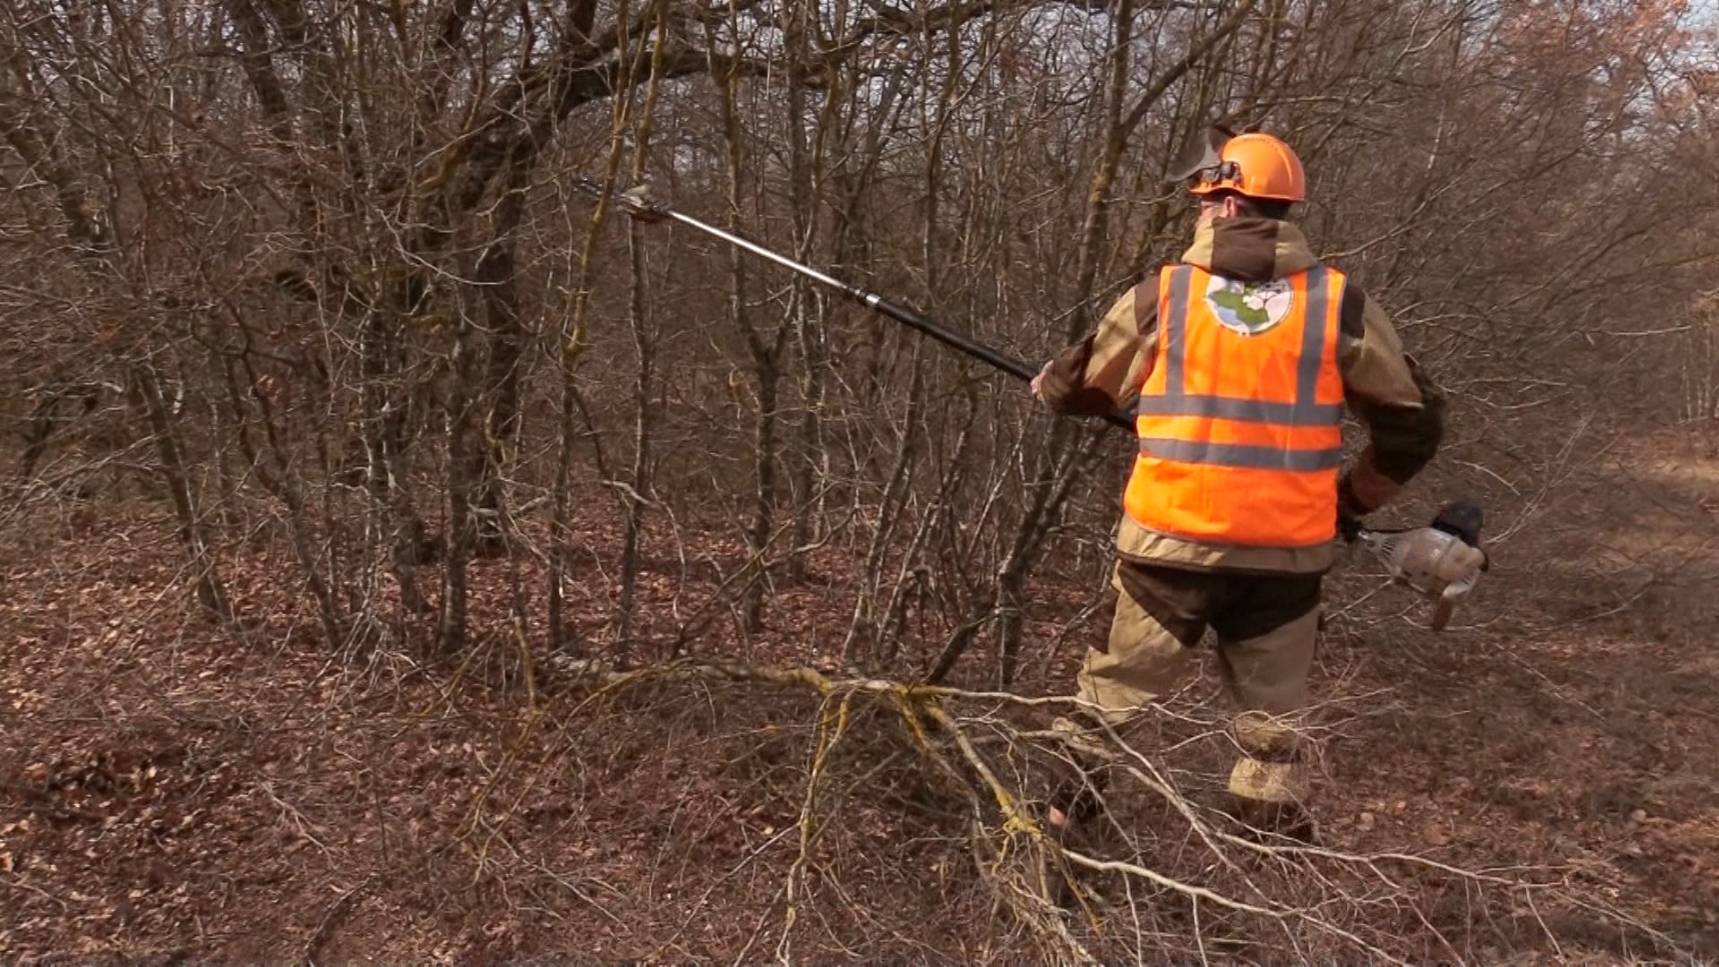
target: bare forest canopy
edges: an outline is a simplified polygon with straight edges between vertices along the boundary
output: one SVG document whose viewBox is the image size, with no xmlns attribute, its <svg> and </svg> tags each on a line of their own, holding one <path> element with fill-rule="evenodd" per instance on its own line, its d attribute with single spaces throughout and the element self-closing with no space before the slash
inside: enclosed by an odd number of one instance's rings
<svg viewBox="0 0 1719 967">
<path fill-rule="evenodd" d="M 227 551 L 264 531 L 291 551 L 293 585 L 332 646 L 350 646 L 410 632 L 450 654 L 495 629 L 529 630 L 557 650 L 652 658 L 682 653 L 713 628 L 759 629 L 820 549 L 839 549 L 853 573 L 832 588 L 844 626 L 818 631 L 849 665 L 943 678 L 975 641 L 995 643 L 986 677 L 1014 678 L 1024 593 L 1047 563 L 1099 583 L 1128 449 L 1102 429 L 1036 413 L 1020 387 L 785 274 L 683 230 L 643 227 L 573 189 L 579 177 L 619 188 L 648 177 L 668 202 L 908 303 L 1025 359 L 1041 359 L 1083 332 L 1116 294 L 1182 248 L 1191 209 L 1161 176 L 1177 146 L 1213 121 L 1274 131 L 1302 150 L 1312 181 L 1303 219 L 1315 246 L 1393 310 L 1407 345 L 1456 402 L 1446 456 L 1420 493 L 1458 488 L 1494 501 L 1509 537 L 1580 448 L 1607 428 L 1715 416 L 1712 275 L 1719 244 L 1719 70 L 1712 25 L 1686 3 L 1351 0 L 826 2 L 637 0 L 11 0 L 0 15 L 0 399 L 7 428 L 4 514 L 18 524 L 58 500 L 143 501 L 176 521 L 187 587 L 223 622 L 247 617 L 222 580 Z M 641 618 L 637 585 L 649 570 L 709 576 L 710 592 Z M 470 575 L 479 560 L 505 561 L 511 589 L 488 614 L 471 606 Z"/>
</svg>

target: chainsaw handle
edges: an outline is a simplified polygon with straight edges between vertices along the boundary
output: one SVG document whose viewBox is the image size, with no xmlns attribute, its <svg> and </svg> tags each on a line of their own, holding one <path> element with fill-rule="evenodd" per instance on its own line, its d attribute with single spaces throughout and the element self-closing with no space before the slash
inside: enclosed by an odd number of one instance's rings
<svg viewBox="0 0 1719 967">
<path fill-rule="evenodd" d="M 1477 502 L 1466 499 L 1455 499 L 1443 505 L 1428 526 L 1455 536 L 1470 546 L 1484 551 L 1481 545 L 1481 532 L 1484 521 L 1484 511 Z M 1384 534 L 1401 533 L 1419 528 L 1376 529 L 1367 527 L 1359 516 L 1340 505 L 1337 516 L 1338 535 L 1347 543 L 1353 543 L 1364 534 Z"/>
</svg>

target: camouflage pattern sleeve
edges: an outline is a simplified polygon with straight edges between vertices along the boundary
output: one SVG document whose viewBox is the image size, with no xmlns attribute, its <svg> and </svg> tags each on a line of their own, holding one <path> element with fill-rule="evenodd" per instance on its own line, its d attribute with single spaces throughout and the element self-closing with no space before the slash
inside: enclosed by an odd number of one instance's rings
<svg viewBox="0 0 1719 967">
<path fill-rule="evenodd" d="M 1348 406 L 1369 430 L 1369 444 L 1355 465 L 1345 474 L 1340 487 L 1340 501 L 1355 513 L 1368 513 L 1385 505 L 1433 458 L 1443 437 L 1445 400 L 1438 388 L 1403 350 L 1400 339 L 1386 313 L 1355 284 L 1346 285 L 1341 304 L 1339 358 Z"/>
<path fill-rule="evenodd" d="M 1113 413 L 1138 394 L 1138 388 L 1144 381 L 1156 342 L 1156 300 L 1137 304 L 1137 287 L 1129 289 L 1107 312 L 1095 333 L 1064 350 L 1045 365 L 1038 383 L 1038 396 L 1053 412 L 1079 416 L 1100 416 Z"/>
</svg>

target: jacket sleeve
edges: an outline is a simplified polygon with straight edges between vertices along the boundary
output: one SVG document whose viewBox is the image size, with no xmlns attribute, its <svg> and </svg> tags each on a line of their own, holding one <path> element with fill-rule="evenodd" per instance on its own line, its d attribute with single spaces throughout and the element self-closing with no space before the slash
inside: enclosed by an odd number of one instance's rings
<svg viewBox="0 0 1719 967">
<path fill-rule="evenodd" d="M 1435 456 L 1444 432 L 1445 397 L 1432 381 L 1403 350 L 1399 336 L 1385 312 L 1359 286 L 1347 284 L 1341 301 L 1339 356 L 1347 405 L 1366 427 L 1370 441 L 1358 460 L 1344 475 L 1339 492 L 1340 503 L 1354 513 L 1365 514 L 1385 506 Z"/>
<path fill-rule="evenodd" d="M 1114 413 L 1136 395 L 1150 369 L 1156 342 L 1156 300 L 1137 305 L 1137 287 L 1129 289 L 1108 311 L 1095 332 L 1057 355 L 1044 367 L 1040 393 L 1044 403 L 1055 413 L 1080 416 L 1100 416 Z"/>
</svg>

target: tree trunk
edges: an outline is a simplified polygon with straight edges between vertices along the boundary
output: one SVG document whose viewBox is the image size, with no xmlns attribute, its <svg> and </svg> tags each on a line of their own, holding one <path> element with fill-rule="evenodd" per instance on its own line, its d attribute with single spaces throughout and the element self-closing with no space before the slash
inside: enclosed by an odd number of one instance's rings
<svg viewBox="0 0 1719 967">
<path fill-rule="evenodd" d="M 134 401 L 147 418 L 179 525 L 178 535 L 192 562 L 197 600 L 203 609 L 225 625 L 233 624 L 235 616 L 230 600 L 219 576 L 216 560 L 207 543 L 190 481 L 189 471 L 176 435 L 176 428 L 161 393 L 158 376 L 150 365 L 146 363 L 135 366 L 132 371 L 132 393 Z"/>
<path fill-rule="evenodd" d="M 483 392 L 490 401 L 484 431 L 481 468 L 472 511 L 476 520 L 475 551 L 486 556 L 504 552 L 510 533 L 503 474 L 520 431 L 520 394 L 526 333 L 519 305 L 516 253 L 518 228 L 524 215 L 526 186 L 523 171 L 509 180 L 508 194 L 502 200 L 489 244 L 474 273 L 481 290 L 490 342 Z"/>
<path fill-rule="evenodd" d="M 629 310 L 635 353 L 633 460 L 631 465 L 629 491 L 620 494 L 623 517 L 623 543 L 620 568 L 620 586 L 615 625 L 616 659 L 624 663 L 629 657 L 646 497 L 652 491 L 651 464 L 652 399 L 654 391 L 655 346 L 645 305 L 645 268 L 640 230 L 636 222 L 629 225 L 628 244 L 632 282 Z"/>
<path fill-rule="evenodd" d="M 755 482 L 752 517 L 746 531 L 747 550 L 751 558 L 750 568 L 764 569 L 770 540 L 775 526 L 777 461 L 776 456 L 777 402 L 781 375 L 777 363 L 780 344 L 778 340 L 775 350 L 754 354 L 754 375 L 757 385 L 757 411 L 755 416 L 753 438 L 753 464 Z M 762 630 L 768 589 L 766 579 L 747 581 L 742 610 L 744 628 L 749 634 Z"/>
<path fill-rule="evenodd" d="M 22 434 L 24 445 L 20 453 L 15 476 L 15 486 L 21 495 L 34 479 L 39 465 L 62 418 L 59 414 L 61 404 L 69 400 L 81 401 L 81 413 L 86 414 L 93 410 L 99 400 L 100 386 L 94 384 L 58 385 L 47 388 L 33 409 Z"/>
<path fill-rule="evenodd" d="M 822 534 L 824 501 L 819 495 L 828 476 L 829 461 L 823 427 L 827 360 L 822 293 L 798 273 L 792 278 L 788 311 L 801 363 L 801 409 L 791 485 L 795 512 L 785 578 L 791 585 L 803 581 L 805 573 L 805 549 Z M 803 264 L 813 259 L 817 234 L 817 200 L 814 196 L 813 167 L 819 160 L 811 155 L 805 123 L 806 99 L 805 78 L 800 70 L 787 71 L 787 127 L 791 212 L 796 256 Z M 809 3 L 794 4 L 784 47 L 795 57 L 809 62 L 812 50 L 807 14 L 818 9 Z M 825 133 L 835 99 L 826 96 L 825 111 L 820 113 L 819 141 Z"/>
<path fill-rule="evenodd" d="M 457 325 L 451 385 L 448 401 L 447 466 L 448 522 L 439 633 L 442 653 L 453 656 L 463 651 L 467 638 L 468 563 L 476 543 L 477 527 L 473 503 L 483 464 L 483 450 L 473 439 L 478 393 L 474 385 L 479 367 L 475 359 L 478 341 L 469 308 L 462 307 Z"/>
<path fill-rule="evenodd" d="M 317 606 L 325 636 L 332 648 L 345 641 L 345 620 L 337 599 L 325 577 L 308 525 L 308 513 L 302 477 L 292 468 L 272 405 L 266 394 L 259 394 L 258 401 L 268 448 L 266 456 L 257 451 L 246 425 L 246 414 L 237 380 L 229 365 L 226 375 L 228 398 L 235 424 L 235 433 L 242 455 L 265 490 L 279 501 L 286 511 L 289 540 Z M 259 382 L 247 356 L 243 361 L 250 387 L 256 387 Z M 226 462 L 217 455 L 218 467 Z"/>
<path fill-rule="evenodd" d="M 361 335 L 362 421 L 366 458 L 366 482 L 371 505 L 373 544 L 386 557 L 401 594 L 401 603 L 409 614 L 426 614 L 430 608 L 417 587 L 416 566 L 425 560 L 429 547 L 421 520 L 411 508 L 403 488 L 405 407 L 395 382 L 399 369 L 399 339 L 390 310 L 380 307 L 370 310 Z"/>
</svg>

